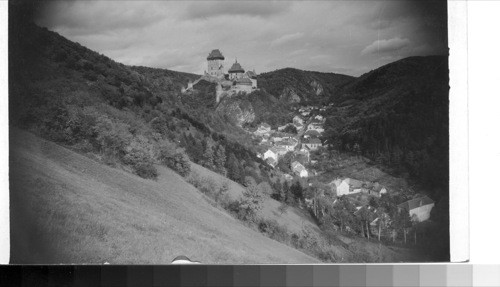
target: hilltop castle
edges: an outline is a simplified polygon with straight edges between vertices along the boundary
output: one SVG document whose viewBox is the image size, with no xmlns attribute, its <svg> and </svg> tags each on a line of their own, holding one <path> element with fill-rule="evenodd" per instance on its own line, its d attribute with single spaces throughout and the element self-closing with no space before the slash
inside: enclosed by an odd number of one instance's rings
<svg viewBox="0 0 500 287">
<path fill-rule="evenodd" d="M 187 92 L 193 89 L 194 85 L 201 80 L 203 80 L 217 84 L 216 91 L 216 101 L 219 102 L 222 97 L 235 95 L 240 92 L 249 93 L 257 89 L 257 80 L 255 71 L 245 71 L 241 65 L 236 59 L 230 68 L 225 74 L 224 63 L 225 58 L 222 54 L 219 49 L 214 49 L 209 54 L 207 58 L 207 70 L 201 78 L 192 83 L 188 83 L 188 87 L 181 92 Z"/>
</svg>

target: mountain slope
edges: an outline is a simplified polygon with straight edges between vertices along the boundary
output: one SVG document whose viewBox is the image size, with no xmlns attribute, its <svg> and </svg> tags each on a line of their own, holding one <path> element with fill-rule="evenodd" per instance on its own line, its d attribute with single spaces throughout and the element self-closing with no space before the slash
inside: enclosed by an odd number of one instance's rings
<svg viewBox="0 0 500 287">
<path fill-rule="evenodd" d="M 307 71 L 291 68 L 282 69 L 262 74 L 257 77 L 259 87 L 282 101 L 289 103 L 305 102 L 310 101 L 321 101 L 337 94 L 338 87 L 355 79 L 354 77 L 340 74 L 330 73 L 326 73 Z"/>
<path fill-rule="evenodd" d="M 407 174 L 411 180 L 439 198 L 448 193 L 448 153 L 449 149 L 448 134 L 448 94 L 449 90 L 448 79 L 448 64 L 446 56 L 430 56 L 428 57 L 411 57 L 394 62 L 374 70 L 343 86 L 337 96 L 330 98 L 336 105 L 327 111 L 328 115 L 325 137 L 330 139 L 341 151 L 358 152 L 399 174 Z"/>
<path fill-rule="evenodd" d="M 176 256 L 182 254 L 205 263 L 296 263 L 317 262 L 313 258 L 268 238 L 244 226 L 225 213 L 212 207 L 201 193 L 168 168 L 159 168 L 160 175 L 157 181 L 145 180 L 134 175 L 102 165 L 58 145 L 41 139 L 28 133 L 15 130 L 11 134 L 11 156 L 10 160 L 11 188 L 11 263 L 18 263 L 123 263 L 168 263 Z"/>
</svg>

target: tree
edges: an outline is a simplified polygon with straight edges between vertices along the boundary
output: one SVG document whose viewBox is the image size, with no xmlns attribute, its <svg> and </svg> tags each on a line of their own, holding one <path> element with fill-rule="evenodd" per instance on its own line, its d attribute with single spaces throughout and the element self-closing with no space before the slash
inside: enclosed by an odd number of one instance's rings
<svg viewBox="0 0 500 287">
<path fill-rule="evenodd" d="M 298 132 L 296 127 L 294 125 L 288 124 L 290 125 L 287 125 L 283 131 L 284 132 L 286 133 L 297 134 L 297 132 Z"/>
<path fill-rule="evenodd" d="M 226 153 L 225 149 L 223 145 L 218 145 L 217 149 L 216 150 L 214 161 L 215 168 L 217 172 L 225 176 L 226 176 L 226 170 L 225 166 L 226 160 Z"/>
<path fill-rule="evenodd" d="M 380 242 L 381 238 L 381 234 L 388 224 L 389 218 L 384 207 L 379 207 L 376 212 L 376 214 L 378 218 L 378 239 Z"/>
<path fill-rule="evenodd" d="M 290 188 L 292 194 L 294 198 L 295 202 L 300 203 L 304 198 L 303 189 L 299 181 L 296 181 Z"/>
<path fill-rule="evenodd" d="M 291 191 L 291 189 L 287 181 L 285 181 L 283 185 L 283 191 L 284 197 L 283 195 L 284 201 L 284 202 L 288 204 L 292 204 L 293 202 L 293 195 Z"/>
<path fill-rule="evenodd" d="M 274 185 L 274 191 L 271 197 L 276 200 L 278 201 L 282 201 L 284 199 L 283 186 L 281 183 L 282 182 L 278 179 Z"/>
<path fill-rule="evenodd" d="M 402 209 L 398 214 L 395 221 L 396 227 L 396 229 L 402 230 L 404 238 L 404 242 L 406 245 L 407 240 L 407 236 L 408 228 L 412 226 L 411 218 L 410 218 L 408 210 L 404 209 Z"/>
<path fill-rule="evenodd" d="M 226 162 L 226 170 L 227 168 L 229 178 L 237 182 L 241 182 L 242 176 L 242 175 L 240 167 L 238 160 L 235 156 L 234 153 L 230 152 L 229 157 Z"/>
<path fill-rule="evenodd" d="M 204 142 L 204 152 L 203 154 L 202 165 L 212 170 L 215 170 L 214 159 L 214 143 L 210 138 L 206 138 Z"/>
</svg>

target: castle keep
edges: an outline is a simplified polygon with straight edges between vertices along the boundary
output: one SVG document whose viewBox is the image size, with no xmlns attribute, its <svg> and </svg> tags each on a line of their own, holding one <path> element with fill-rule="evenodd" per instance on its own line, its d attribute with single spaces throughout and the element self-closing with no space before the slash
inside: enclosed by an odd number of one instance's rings
<svg viewBox="0 0 500 287">
<path fill-rule="evenodd" d="M 223 97 L 235 95 L 241 92 L 248 94 L 257 89 L 256 71 L 246 71 L 236 59 L 230 68 L 225 74 L 224 63 L 225 58 L 219 49 L 213 49 L 207 57 L 207 69 L 202 77 L 193 83 L 188 83 L 188 87 L 182 90 L 183 93 L 188 92 L 193 89 L 193 86 L 201 80 L 203 80 L 217 84 L 216 91 L 216 101 L 219 102 Z"/>
</svg>

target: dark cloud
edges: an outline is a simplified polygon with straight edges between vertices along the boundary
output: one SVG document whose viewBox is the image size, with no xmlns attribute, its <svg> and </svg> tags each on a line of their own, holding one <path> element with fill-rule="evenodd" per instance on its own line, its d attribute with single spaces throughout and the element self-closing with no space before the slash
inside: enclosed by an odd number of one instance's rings
<svg viewBox="0 0 500 287">
<path fill-rule="evenodd" d="M 61 0 L 41 1 L 18 0 L 28 3 L 29 18 L 35 15 L 39 24 L 125 64 L 158 67 L 200 74 L 206 69 L 206 55 L 213 49 L 218 48 L 225 54 L 227 66 L 236 58 L 247 69 L 256 69 L 258 73 L 286 67 L 322 71 L 344 72 L 356 76 L 402 57 L 418 55 L 428 55 L 447 52 L 447 36 L 446 1 L 405 1 L 401 0 L 363 1 L 163 1 L 117 1 Z"/>
<path fill-rule="evenodd" d="M 206 19 L 219 16 L 233 16 L 237 15 L 259 17 L 265 18 L 277 14 L 286 12 L 292 4 L 292 2 L 276 1 L 202 1 L 197 1 L 189 5 L 186 14 L 187 19 Z"/>
</svg>

